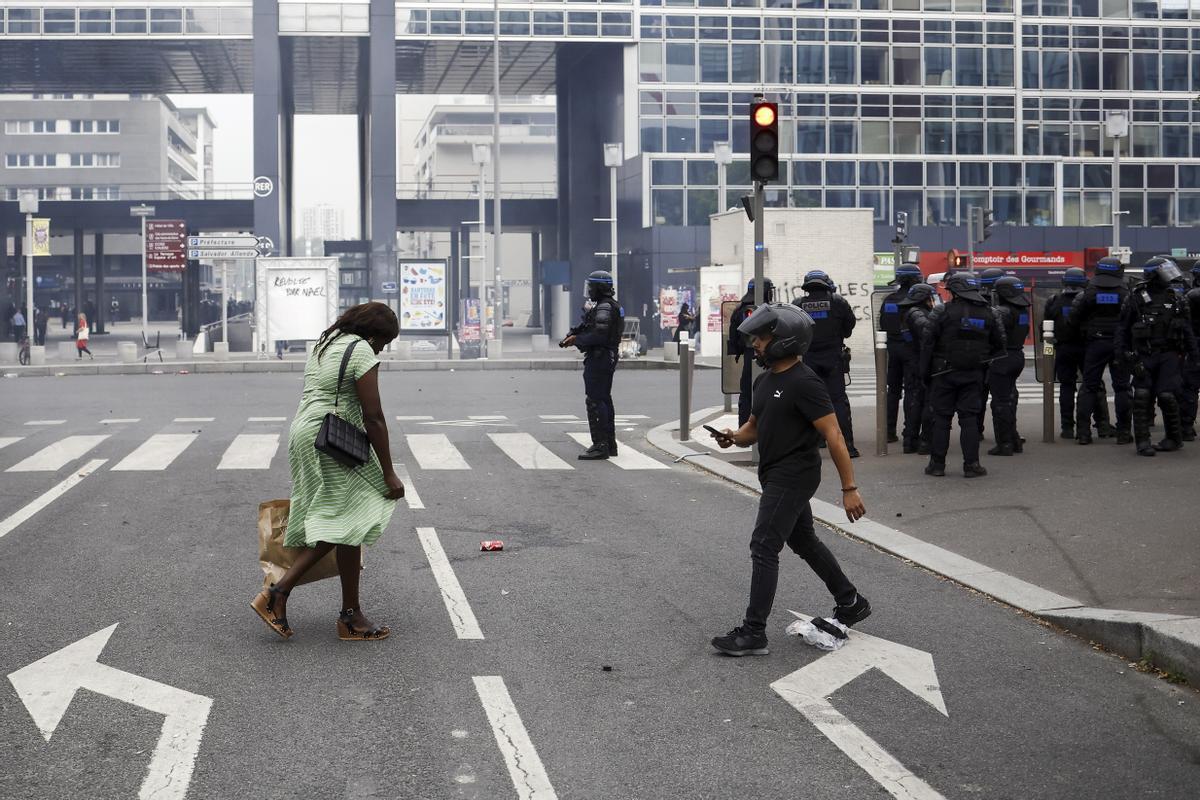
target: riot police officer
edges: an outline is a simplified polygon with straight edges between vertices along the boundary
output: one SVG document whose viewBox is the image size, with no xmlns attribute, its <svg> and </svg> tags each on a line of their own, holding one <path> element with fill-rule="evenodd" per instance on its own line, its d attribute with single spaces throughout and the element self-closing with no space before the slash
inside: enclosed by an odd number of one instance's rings
<svg viewBox="0 0 1200 800">
<path fill-rule="evenodd" d="M 1114 346 L 1131 367 L 1134 379 L 1133 418 L 1134 438 L 1138 455 L 1154 456 L 1157 451 L 1175 451 L 1182 447 L 1182 428 L 1179 399 L 1182 389 L 1181 367 L 1183 356 L 1196 358 L 1197 348 L 1186 300 L 1172 283 L 1183 277 L 1179 267 L 1170 258 L 1156 257 L 1146 262 L 1143 269 L 1146 279 L 1131 290 L 1122 307 L 1119 324 L 1115 333 Z M 1164 439 L 1153 446 L 1150 441 L 1150 418 L 1156 397 L 1163 413 Z"/>
<path fill-rule="evenodd" d="M 595 270 L 588 276 L 586 285 L 590 306 L 586 308 L 580 325 L 572 329 L 567 337 L 560 343 L 561 347 L 575 346 L 585 354 L 583 372 L 588 420 L 592 442 L 591 447 L 577 457 L 582 460 L 595 460 L 615 457 L 618 453 L 615 431 L 615 413 L 611 393 L 613 378 L 618 359 L 618 349 L 623 331 L 623 311 L 615 299 L 612 274 L 603 270 Z"/>
<path fill-rule="evenodd" d="M 1083 291 L 1076 295 L 1066 322 L 1069 335 L 1077 335 L 1085 340 L 1082 387 L 1076 402 L 1076 442 L 1081 445 L 1091 445 L 1090 421 L 1103 393 L 1103 371 L 1108 368 L 1113 391 L 1116 416 L 1116 444 L 1130 444 L 1133 440 L 1130 430 L 1131 417 L 1130 378 L 1125 364 L 1118 358 L 1113 345 L 1113 339 L 1128 290 L 1123 278 L 1124 267 L 1116 257 L 1105 257 L 1097 263 L 1094 275 Z"/>
<path fill-rule="evenodd" d="M 1051 296 L 1044 307 L 1043 319 L 1054 323 L 1055 370 L 1054 379 L 1059 383 L 1060 434 L 1063 439 L 1074 439 L 1076 434 L 1075 411 L 1075 398 L 1078 374 L 1082 370 L 1084 343 L 1081 332 L 1068 326 L 1068 320 L 1075 297 L 1083 290 L 1087 283 L 1086 272 L 1078 267 L 1066 269 L 1062 279 L 1063 290 Z M 1105 401 L 1103 408 L 1108 409 Z M 1090 426 L 1090 420 L 1085 424 Z"/>
<path fill-rule="evenodd" d="M 1024 345 L 1030 329 L 1029 300 L 1019 279 L 1008 275 L 995 280 L 993 292 L 993 311 L 1000 326 L 1005 340 L 1005 354 L 991 363 L 988 368 L 988 384 L 992 399 L 993 428 L 996 444 L 987 453 L 994 456 L 1010 456 L 1023 450 L 1017 436 L 1016 413 L 1017 380 L 1024 368 Z"/>
<path fill-rule="evenodd" d="M 977 418 L 982 412 L 982 367 L 988 361 L 1004 354 L 1005 341 L 994 313 L 980 292 L 978 278 L 971 272 L 960 272 L 948 277 L 945 285 L 953 296 L 951 302 L 930 311 L 921 349 L 921 368 L 924 381 L 929 387 L 934 416 L 934 432 L 929 463 L 925 469 L 927 475 L 944 476 L 952 419 L 957 411 L 960 430 L 960 442 L 964 461 L 963 474 L 968 478 L 986 475 L 986 471 L 979 462 L 979 432 Z"/>
<path fill-rule="evenodd" d="M 1183 373 L 1183 397 L 1181 401 L 1182 431 L 1183 441 L 1194 441 L 1196 437 L 1195 425 L 1200 404 L 1200 359 L 1190 356 L 1185 363 Z M 1194 333 L 1200 332 L 1200 259 L 1191 268 L 1192 287 L 1185 293 L 1191 317 L 1191 322 Z"/>
<path fill-rule="evenodd" d="M 742 369 L 739 388 L 738 412 L 739 426 L 745 425 L 751 413 L 752 373 L 753 354 L 746 344 L 745 337 L 738 332 L 739 326 L 749 317 L 755 306 L 754 302 L 755 284 L 753 278 L 748 281 L 746 294 L 742 297 L 739 305 L 731 314 L 727 347 L 727 353 L 734 356 L 736 361 L 740 360 Z M 770 278 L 764 278 L 763 291 L 764 303 L 772 303 L 774 298 L 774 284 Z"/>
<path fill-rule="evenodd" d="M 921 362 L 921 348 L 925 329 L 928 324 L 928 316 L 935 304 L 935 289 L 928 284 L 918 283 L 909 288 L 908 295 L 899 303 L 904 311 L 901 324 L 902 335 L 906 342 L 911 342 L 914 349 L 914 359 L 918 367 L 913 373 L 911 384 L 906 382 L 904 393 L 904 406 L 905 420 L 902 439 L 904 454 L 917 453 L 929 456 L 933 425 L 933 417 L 925 385 L 921 378 L 919 366 Z"/>
<path fill-rule="evenodd" d="M 813 319 L 812 339 L 808 352 L 803 356 L 804 361 L 825 384 L 831 400 L 851 458 L 856 458 L 860 455 L 854 444 L 851 410 L 845 387 L 844 343 L 855 327 L 856 320 L 849 304 L 836 290 L 836 286 L 824 271 L 812 270 L 805 274 L 801 287 L 806 294 L 794 302 Z"/>
<path fill-rule="evenodd" d="M 980 292 L 989 305 L 994 305 L 994 288 L 997 280 L 1006 275 L 1006 270 L 994 267 L 985 269 L 979 274 Z M 985 429 L 985 420 L 990 390 L 988 371 L 988 364 L 983 366 L 982 404 L 983 412 L 979 415 L 978 424 L 979 432 L 982 439 Z"/>
<path fill-rule="evenodd" d="M 888 443 L 898 441 L 897 426 L 906 373 L 911 381 L 911 375 L 917 368 L 912 345 L 904 341 L 901 331 L 901 311 L 899 303 L 905 298 L 912 285 L 921 282 L 922 274 L 918 264 L 905 261 L 896 268 L 893 283 L 897 288 L 885 297 L 879 315 L 879 329 L 887 333 L 887 371 L 886 375 L 887 397 L 887 439 Z"/>
</svg>

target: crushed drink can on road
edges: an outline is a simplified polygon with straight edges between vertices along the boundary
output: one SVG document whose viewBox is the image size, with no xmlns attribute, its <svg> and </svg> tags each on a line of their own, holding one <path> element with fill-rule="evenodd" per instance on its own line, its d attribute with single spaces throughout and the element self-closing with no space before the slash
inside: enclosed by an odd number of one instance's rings
<svg viewBox="0 0 1200 800">
<path fill-rule="evenodd" d="M 481 542 L 481 551 L 502 551 L 504 546 L 503 541 L 499 540 L 485 540 Z"/>
</svg>

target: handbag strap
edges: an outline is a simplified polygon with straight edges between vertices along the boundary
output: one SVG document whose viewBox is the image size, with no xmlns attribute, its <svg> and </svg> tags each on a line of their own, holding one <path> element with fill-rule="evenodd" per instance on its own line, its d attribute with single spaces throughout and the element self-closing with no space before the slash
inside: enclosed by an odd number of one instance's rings
<svg viewBox="0 0 1200 800">
<path fill-rule="evenodd" d="M 337 410 L 341 383 L 344 377 L 353 349 L 362 339 L 354 339 L 347 347 L 342 358 L 339 370 L 337 385 L 335 392 L 335 412 Z"/>
</svg>

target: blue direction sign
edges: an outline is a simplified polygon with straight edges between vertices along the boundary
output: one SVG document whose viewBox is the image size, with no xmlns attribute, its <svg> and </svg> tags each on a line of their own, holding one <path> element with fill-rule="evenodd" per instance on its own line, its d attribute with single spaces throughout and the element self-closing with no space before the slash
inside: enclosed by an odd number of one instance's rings
<svg viewBox="0 0 1200 800">
<path fill-rule="evenodd" d="M 218 236 L 194 236 L 188 237 L 188 248 L 205 250 L 210 249 L 255 248 L 258 243 L 258 237 L 251 234 L 244 235 Z"/>
</svg>

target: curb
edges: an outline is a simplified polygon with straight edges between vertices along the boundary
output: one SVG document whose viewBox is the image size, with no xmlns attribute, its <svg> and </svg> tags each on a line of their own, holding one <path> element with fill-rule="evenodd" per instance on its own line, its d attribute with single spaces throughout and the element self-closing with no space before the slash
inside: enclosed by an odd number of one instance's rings
<svg viewBox="0 0 1200 800">
<path fill-rule="evenodd" d="M 851 525 L 845 521 L 841 508 L 814 498 L 811 502 L 814 519 L 850 539 L 862 541 L 1100 645 L 1130 660 L 1143 660 L 1157 668 L 1183 677 L 1193 686 L 1200 687 L 1200 617 L 1086 607 L 1081 601 L 1052 592 L 864 517 Z M 680 424 L 674 420 L 647 431 L 646 440 L 659 450 L 746 489 L 758 493 L 762 492 L 755 473 L 688 446 L 674 438 Z M 693 412 L 693 420 L 702 421 L 725 412 L 716 406 Z"/>
<path fill-rule="evenodd" d="M 226 361 L 204 360 L 137 363 L 100 363 L 27 366 L 0 365 L 0 377 L 38 377 L 91 375 L 174 374 L 184 370 L 190 373 L 303 373 L 306 361 L 299 360 L 257 359 L 242 361 Z M 547 370 L 578 371 L 582 369 L 583 359 L 567 359 L 508 358 L 492 360 L 472 359 L 380 360 L 380 369 L 385 372 L 430 371 L 536 371 Z M 619 370 L 677 371 L 678 363 L 655 359 L 633 359 L 620 362 Z M 714 369 L 707 366 L 697 365 L 697 369 Z"/>
</svg>

